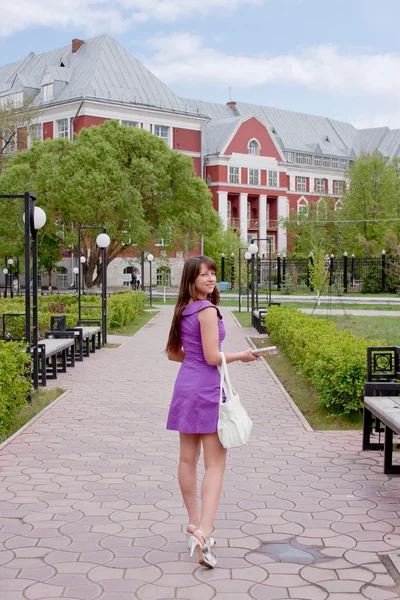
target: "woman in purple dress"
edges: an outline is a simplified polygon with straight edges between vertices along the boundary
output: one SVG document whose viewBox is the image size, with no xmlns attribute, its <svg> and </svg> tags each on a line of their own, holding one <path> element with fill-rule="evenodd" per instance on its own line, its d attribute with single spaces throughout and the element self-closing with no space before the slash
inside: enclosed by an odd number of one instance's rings
<svg viewBox="0 0 400 600">
<path fill-rule="evenodd" d="M 209 550 L 216 542 L 210 537 L 221 493 L 226 457 L 226 452 L 219 439 L 217 431 L 220 389 L 220 377 L 218 368 L 221 364 L 221 343 L 226 335 L 220 312 L 216 306 L 219 302 L 219 292 L 216 286 L 216 266 L 213 260 L 205 256 L 195 256 L 185 261 L 179 294 L 166 348 L 168 359 L 182 363 L 175 385 L 167 422 L 167 429 L 180 431 L 180 456 L 178 472 L 179 483 L 189 520 L 188 530 L 191 555 L 197 548 L 200 564 L 214 569 L 216 560 Z M 201 490 L 202 506 L 199 512 L 197 489 L 197 465 L 202 447 L 203 446 L 205 473 Z M 235 353 L 225 353 L 227 363 L 235 361 L 251 362 L 257 359 L 250 348 L 244 351 Z"/>
</svg>

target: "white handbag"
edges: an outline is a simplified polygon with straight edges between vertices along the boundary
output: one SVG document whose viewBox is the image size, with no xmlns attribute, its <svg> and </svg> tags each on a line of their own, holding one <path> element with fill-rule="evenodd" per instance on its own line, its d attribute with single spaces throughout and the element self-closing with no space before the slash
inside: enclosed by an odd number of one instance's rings
<svg viewBox="0 0 400 600">
<path fill-rule="evenodd" d="M 253 424 L 241 402 L 238 394 L 232 386 L 229 377 L 225 355 L 221 351 L 222 362 L 219 368 L 221 378 L 220 381 L 220 396 L 218 426 L 218 436 L 224 448 L 238 447 L 247 444 Z M 225 401 L 223 401 L 223 390 L 225 393 Z"/>
</svg>

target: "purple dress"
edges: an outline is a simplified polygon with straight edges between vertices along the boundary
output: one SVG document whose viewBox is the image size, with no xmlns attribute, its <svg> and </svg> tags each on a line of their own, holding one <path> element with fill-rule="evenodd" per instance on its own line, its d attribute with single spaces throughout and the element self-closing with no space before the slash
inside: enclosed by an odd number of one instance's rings
<svg viewBox="0 0 400 600">
<path fill-rule="evenodd" d="M 167 429 L 176 430 L 182 433 L 199 434 L 213 433 L 217 431 L 220 389 L 220 375 L 217 367 L 207 363 L 203 352 L 198 312 L 206 308 L 215 307 L 209 300 L 200 300 L 187 305 L 183 310 L 180 323 L 181 339 L 185 354 L 184 359 L 176 380 L 167 422 Z M 225 337 L 225 330 L 219 310 L 216 308 L 218 315 L 219 349 L 221 350 L 221 343 Z"/>
</svg>

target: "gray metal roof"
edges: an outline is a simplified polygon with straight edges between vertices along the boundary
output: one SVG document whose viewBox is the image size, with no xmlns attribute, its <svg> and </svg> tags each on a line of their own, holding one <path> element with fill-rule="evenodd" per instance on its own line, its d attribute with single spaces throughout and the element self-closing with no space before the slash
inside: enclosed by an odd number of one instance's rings
<svg viewBox="0 0 400 600">
<path fill-rule="evenodd" d="M 128 105 L 142 105 L 180 113 L 188 113 L 210 119 L 203 127 L 203 151 L 208 154 L 220 152 L 244 116 L 256 115 L 265 123 L 281 148 L 287 150 L 351 158 L 363 151 L 370 152 L 378 150 L 385 156 L 391 157 L 400 155 L 400 130 L 390 131 L 387 127 L 371 129 L 358 130 L 350 124 L 327 118 L 246 103 L 236 103 L 233 110 L 228 105 L 181 98 L 174 93 L 126 50 L 107 34 L 86 40 L 76 53 L 72 55 L 72 46 L 70 45 L 37 55 L 30 53 L 25 59 L 0 67 L 0 95 L 19 91 L 24 87 L 38 90 L 43 81 L 52 80 L 65 83 L 58 87 L 58 97 L 53 98 L 55 103 L 71 99 L 94 98 L 124 103 Z M 38 105 L 43 99 L 39 93 L 36 98 Z"/>
</svg>

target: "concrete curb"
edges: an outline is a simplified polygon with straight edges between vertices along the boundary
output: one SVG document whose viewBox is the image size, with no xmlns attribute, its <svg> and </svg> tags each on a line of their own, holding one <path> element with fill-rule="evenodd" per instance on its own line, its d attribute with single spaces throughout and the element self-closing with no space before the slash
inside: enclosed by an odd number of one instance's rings
<svg viewBox="0 0 400 600">
<path fill-rule="evenodd" d="M 37 420 L 47 411 L 57 404 L 58 402 L 69 394 L 71 390 L 66 390 L 52 402 L 44 408 L 38 413 L 29 421 L 19 429 L 15 433 L 0 444 L 0 451 L 5 447 L 12 441 L 22 433 L 31 425 Z"/>
</svg>

